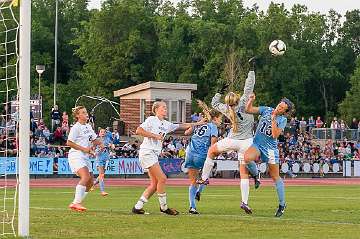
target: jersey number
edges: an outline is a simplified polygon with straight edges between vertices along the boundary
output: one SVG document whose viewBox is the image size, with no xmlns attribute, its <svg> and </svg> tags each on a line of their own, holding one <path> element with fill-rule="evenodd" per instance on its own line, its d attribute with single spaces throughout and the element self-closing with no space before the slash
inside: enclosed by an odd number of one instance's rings
<svg viewBox="0 0 360 239">
<path fill-rule="evenodd" d="M 198 135 L 196 136 L 202 137 L 206 132 L 208 128 L 208 126 L 206 125 L 204 125 L 200 127 L 196 129 L 195 128 L 194 134 Z"/>
<path fill-rule="evenodd" d="M 263 122 L 260 129 L 260 132 L 270 137 L 271 135 L 272 137 L 272 128 L 271 124 L 266 123 L 268 122 Z"/>
</svg>

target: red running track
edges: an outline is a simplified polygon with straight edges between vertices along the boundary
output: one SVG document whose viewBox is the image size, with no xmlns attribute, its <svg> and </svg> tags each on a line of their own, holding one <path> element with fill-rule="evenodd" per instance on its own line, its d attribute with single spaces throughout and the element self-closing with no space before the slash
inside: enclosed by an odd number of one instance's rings
<svg viewBox="0 0 360 239">
<path fill-rule="evenodd" d="M 285 179 L 285 184 L 288 186 L 308 186 L 317 185 L 315 186 L 324 185 L 360 185 L 360 178 L 298 178 L 294 179 Z M 36 188 L 51 188 L 68 187 L 72 187 L 77 184 L 79 179 L 75 178 L 54 178 L 48 179 L 30 179 L 30 186 Z M 126 179 L 110 178 L 106 180 L 106 186 L 117 187 L 140 186 L 147 186 L 149 183 L 149 179 Z M 235 186 L 239 185 L 239 179 L 219 179 L 215 178 L 210 180 L 210 185 L 217 186 Z M 187 179 L 179 178 L 172 178 L 167 180 L 167 186 L 187 186 L 189 183 Z M 262 179 L 262 186 L 268 186 L 273 185 L 272 179 Z M 10 187 L 16 185 L 16 180 L 12 179 L 8 179 L 7 182 Z M 4 182 L 0 179 L 0 186 L 4 186 Z"/>
</svg>

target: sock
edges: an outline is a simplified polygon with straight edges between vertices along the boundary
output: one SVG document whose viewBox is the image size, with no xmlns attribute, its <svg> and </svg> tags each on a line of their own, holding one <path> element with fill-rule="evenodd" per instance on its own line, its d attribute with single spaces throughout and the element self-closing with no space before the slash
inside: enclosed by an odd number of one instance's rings
<svg viewBox="0 0 360 239">
<path fill-rule="evenodd" d="M 214 163 L 213 159 L 212 159 L 208 157 L 207 157 L 204 164 L 202 171 L 202 177 L 201 175 L 202 180 L 205 180 L 209 178 L 211 171 L 214 165 Z"/>
<path fill-rule="evenodd" d="M 241 192 L 242 202 L 246 204 L 248 204 L 249 190 L 249 179 L 241 179 L 240 184 Z"/>
<path fill-rule="evenodd" d="M 98 184 L 99 182 L 99 178 L 98 176 L 94 182 L 94 186 Z"/>
<path fill-rule="evenodd" d="M 258 171 L 256 163 L 254 161 L 250 161 L 246 166 L 246 167 L 251 175 L 252 176 L 254 177 L 258 175 Z"/>
<path fill-rule="evenodd" d="M 104 184 L 104 180 L 103 179 L 99 179 L 99 183 L 100 191 L 103 192 L 104 192 L 104 186 L 105 188 Z"/>
<path fill-rule="evenodd" d="M 158 193 L 158 197 L 160 205 L 161 210 L 165 211 L 166 210 L 168 209 L 167 202 L 166 203 L 167 199 L 165 191 L 164 193 Z"/>
<path fill-rule="evenodd" d="M 205 189 L 206 185 L 200 184 L 198 187 L 197 192 L 201 193 L 204 189 Z"/>
<path fill-rule="evenodd" d="M 85 199 L 88 194 L 89 193 L 85 191 L 82 198 L 82 201 Z"/>
<path fill-rule="evenodd" d="M 144 204 L 148 202 L 148 200 L 142 195 L 138 201 L 135 205 L 135 208 L 138 209 L 142 209 L 144 205 Z"/>
<path fill-rule="evenodd" d="M 279 202 L 280 205 L 283 206 L 285 205 L 285 194 L 284 183 L 282 179 L 280 178 L 278 178 L 275 183 L 275 186 L 277 191 Z"/>
<path fill-rule="evenodd" d="M 196 209 L 195 196 L 196 196 L 197 188 L 195 185 L 190 185 L 189 188 L 189 199 L 190 207 Z"/>
<path fill-rule="evenodd" d="M 73 203 L 77 204 L 81 203 L 84 197 L 85 197 L 84 195 L 86 190 L 86 186 L 85 186 L 78 184 L 76 187 L 75 195 L 74 198 Z"/>
</svg>

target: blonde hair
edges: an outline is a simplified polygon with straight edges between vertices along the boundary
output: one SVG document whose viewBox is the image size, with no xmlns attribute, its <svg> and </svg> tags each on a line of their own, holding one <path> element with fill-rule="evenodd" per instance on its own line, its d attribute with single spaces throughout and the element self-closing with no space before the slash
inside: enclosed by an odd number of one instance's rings
<svg viewBox="0 0 360 239">
<path fill-rule="evenodd" d="M 213 118 L 218 117 L 221 115 L 221 112 L 218 111 L 214 109 L 209 108 L 207 104 L 204 102 L 200 100 L 197 100 L 198 107 L 199 106 L 202 110 L 203 114 L 205 115 L 205 119 L 208 121 L 212 120 Z"/>
<path fill-rule="evenodd" d="M 85 109 L 87 109 L 83 106 L 77 106 L 73 108 L 72 109 L 72 114 L 73 118 L 77 121 L 78 119 L 77 115 L 79 114 L 80 110 Z"/>
<path fill-rule="evenodd" d="M 161 105 L 162 104 L 167 104 L 163 101 L 161 100 L 159 101 L 155 101 L 152 106 L 152 114 L 156 115 L 156 111 L 155 113 L 156 109 L 158 109 Z"/>
<path fill-rule="evenodd" d="M 236 115 L 234 107 L 239 103 L 240 97 L 239 95 L 233 92 L 229 92 L 225 97 L 225 102 L 228 106 L 228 109 L 229 119 L 231 123 L 232 128 L 234 133 L 238 132 L 238 124 Z"/>
</svg>

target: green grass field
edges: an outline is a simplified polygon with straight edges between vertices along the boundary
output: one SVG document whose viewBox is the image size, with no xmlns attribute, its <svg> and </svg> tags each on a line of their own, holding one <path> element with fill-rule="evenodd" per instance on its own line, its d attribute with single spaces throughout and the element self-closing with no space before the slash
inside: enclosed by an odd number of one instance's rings
<svg viewBox="0 0 360 239">
<path fill-rule="evenodd" d="M 131 215 L 130 210 L 144 189 L 140 187 L 107 188 L 110 195 L 106 198 L 101 197 L 97 191 L 90 193 L 84 204 L 89 210 L 85 213 L 79 213 L 70 211 L 66 208 L 73 197 L 74 188 L 42 189 L 35 188 L 31 190 L 31 238 L 197 238 L 320 238 L 360 238 L 360 194 L 358 186 L 296 186 L 286 188 L 288 208 L 282 218 L 273 218 L 277 205 L 276 194 L 273 187 L 263 187 L 258 191 L 251 190 L 250 203 L 254 212 L 251 216 L 246 215 L 239 207 L 240 194 L 239 187 L 217 187 L 211 186 L 206 189 L 198 205 L 201 215 L 188 215 L 187 187 L 168 187 L 168 204 L 182 212 L 177 217 L 160 214 L 157 197 L 152 197 L 146 207 L 150 215 Z"/>
</svg>

